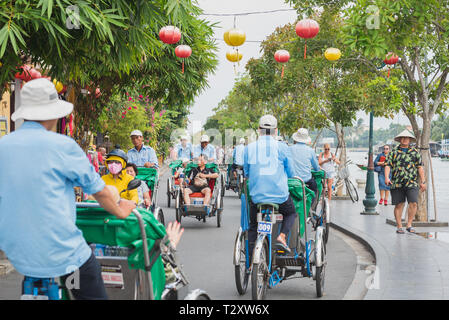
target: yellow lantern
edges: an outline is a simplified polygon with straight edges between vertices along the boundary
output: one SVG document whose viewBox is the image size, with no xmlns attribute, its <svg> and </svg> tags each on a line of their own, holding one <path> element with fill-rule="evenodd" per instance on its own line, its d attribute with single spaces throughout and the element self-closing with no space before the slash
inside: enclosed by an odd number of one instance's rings
<svg viewBox="0 0 449 320">
<path fill-rule="evenodd" d="M 53 79 L 53 84 L 54 84 L 56 89 L 58 93 L 62 91 L 64 86 L 63 85 L 63 84 L 55 79 Z"/>
<path fill-rule="evenodd" d="M 335 48 L 328 48 L 327 50 L 326 48 L 325 54 L 324 54 L 326 59 L 330 61 L 335 61 L 341 58 L 341 53 L 339 49 Z"/>
<path fill-rule="evenodd" d="M 229 30 L 224 33 L 224 42 L 230 46 L 235 47 L 241 46 L 246 40 L 246 35 L 244 31 L 237 29 L 234 28 Z"/>
<path fill-rule="evenodd" d="M 238 62 L 242 60 L 243 54 L 239 52 L 238 51 L 238 50 L 227 51 L 226 56 L 227 60 L 231 62 Z"/>
</svg>

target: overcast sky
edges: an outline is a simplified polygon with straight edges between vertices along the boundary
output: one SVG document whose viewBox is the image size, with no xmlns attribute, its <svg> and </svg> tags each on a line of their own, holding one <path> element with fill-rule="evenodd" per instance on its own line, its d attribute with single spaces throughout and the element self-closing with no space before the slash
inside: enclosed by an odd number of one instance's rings
<svg viewBox="0 0 449 320">
<path fill-rule="evenodd" d="M 196 98 L 191 110 L 189 131 L 190 133 L 199 131 L 206 121 L 209 116 L 213 115 L 212 109 L 216 107 L 221 100 L 225 98 L 234 85 L 236 76 L 234 71 L 233 64 L 226 59 L 226 52 L 231 49 L 222 41 L 224 32 L 234 26 L 234 16 L 203 16 L 209 21 L 214 23 L 218 22 L 218 28 L 215 29 L 215 38 L 217 39 L 219 64 L 214 75 L 208 77 L 209 88 L 204 91 Z M 241 16 L 237 16 L 236 21 L 236 26 L 246 32 L 246 39 L 252 41 L 259 41 L 263 40 L 274 31 L 276 27 L 297 21 L 297 15 L 295 11 L 290 11 L 253 15 Z M 284 9 L 292 9 L 282 0 L 229 0 L 225 1 L 213 0 L 198 0 L 199 6 L 204 10 L 204 14 L 228 14 L 265 11 Z M 260 49 L 260 43 L 247 42 L 238 49 L 243 53 L 243 58 L 237 71 L 244 72 L 247 61 L 253 57 L 257 58 L 261 56 Z M 374 121 L 375 127 L 386 128 L 391 122 L 390 120 L 379 118 Z M 396 123 L 409 124 L 408 120 L 404 115 L 399 115 L 392 121 Z M 357 115 L 364 119 L 368 125 L 369 119 L 367 115 L 362 112 Z"/>
</svg>

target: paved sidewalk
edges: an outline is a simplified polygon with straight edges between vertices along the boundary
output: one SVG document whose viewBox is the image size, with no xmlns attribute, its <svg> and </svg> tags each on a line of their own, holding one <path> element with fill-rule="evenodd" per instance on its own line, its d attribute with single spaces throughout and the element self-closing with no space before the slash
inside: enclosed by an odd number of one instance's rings
<svg viewBox="0 0 449 320">
<path fill-rule="evenodd" d="M 351 201 L 333 200 L 331 206 L 331 223 L 343 232 L 351 233 L 367 244 L 371 248 L 376 259 L 377 273 L 373 277 L 373 288 L 369 290 L 365 298 L 370 300 L 375 299 L 449 299 L 449 243 L 433 239 L 429 239 L 417 234 L 396 234 L 396 227 L 386 224 L 386 218 L 393 219 L 393 205 L 376 207 L 380 215 L 376 216 L 361 215 L 363 206 L 361 198 L 358 203 L 353 204 Z M 448 231 L 448 228 L 415 228 L 417 232 Z M 361 197 L 365 195 L 361 192 Z"/>
</svg>

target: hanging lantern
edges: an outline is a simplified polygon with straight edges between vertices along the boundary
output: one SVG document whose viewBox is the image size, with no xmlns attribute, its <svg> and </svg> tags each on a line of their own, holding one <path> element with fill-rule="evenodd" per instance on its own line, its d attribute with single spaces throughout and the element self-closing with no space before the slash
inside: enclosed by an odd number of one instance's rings
<svg viewBox="0 0 449 320">
<path fill-rule="evenodd" d="M 52 81 L 55 86 L 57 92 L 60 93 L 63 89 L 64 88 L 63 84 L 55 79 L 52 80 L 54 81 Z"/>
<path fill-rule="evenodd" d="M 174 44 L 178 42 L 181 38 L 181 34 L 180 29 L 174 26 L 165 26 L 160 30 L 159 35 L 161 41 L 167 44 Z"/>
<path fill-rule="evenodd" d="M 31 76 L 30 73 L 31 67 L 27 65 L 22 65 L 24 66 L 19 67 L 20 72 L 19 70 L 15 75 L 15 78 L 25 81 L 27 81 L 31 80 Z"/>
<path fill-rule="evenodd" d="M 190 57 L 190 56 L 192 53 L 192 49 L 187 45 L 180 45 L 176 47 L 175 52 L 175 53 L 178 58 L 182 58 L 182 73 L 184 73 L 184 59 Z"/>
<path fill-rule="evenodd" d="M 237 47 L 242 45 L 244 44 L 246 40 L 246 36 L 245 32 L 239 29 L 234 28 L 229 30 L 224 33 L 224 40 L 226 44 L 233 47 Z"/>
<path fill-rule="evenodd" d="M 289 61 L 290 57 L 290 55 L 288 51 L 286 50 L 278 50 L 277 52 L 276 50 L 274 57 L 277 62 L 282 63 L 286 63 Z M 283 65 L 282 68 L 281 78 L 283 78 L 284 74 L 284 69 L 285 65 Z"/>
<path fill-rule="evenodd" d="M 324 54 L 326 59 L 330 61 L 335 61 L 339 60 L 341 56 L 341 52 L 339 49 L 335 48 L 327 48 Z"/>
<path fill-rule="evenodd" d="M 385 60 L 384 61 L 385 64 L 390 65 L 388 66 L 394 65 L 399 61 L 399 57 L 394 53 L 393 52 L 389 52 L 386 56 Z M 389 78 L 390 72 L 390 66 L 388 69 L 388 73 L 387 78 Z"/>
<path fill-rule="evenodd" d="M 300 21 L 299 21 L 296 26 L 296 32 L 298 36 L 305 39 L 304 59 L 306 59 L 307 43 L 307 39 L 313 38 L 318 34 L 319 30 L 319 25 L 315 20 L 311 19 L 304 19 Z"/>
<path fill-rule="evenodd" d="M 227 60 L 234 63 L 241 61 L 244 55 L 237 50 L 227 51 L 226 56 Z"/>
</svg>

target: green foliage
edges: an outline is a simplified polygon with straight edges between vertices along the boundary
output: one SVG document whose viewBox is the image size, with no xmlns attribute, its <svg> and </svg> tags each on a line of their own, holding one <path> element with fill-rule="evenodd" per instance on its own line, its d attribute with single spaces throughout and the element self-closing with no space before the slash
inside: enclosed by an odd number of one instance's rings
<svg viewBox="0 0 449 320">
<path fill-rule="evenodd" d="M 436 120 L 432 122 L 432 132 L 431 139 L 435 141 L 439 141 L 442 139 L 449 139 L 449 117 L 446 113 L 446 115 L 442 115 Z"/>
<path fill-rule="evenodd" d="M 133 148 L 130 137 L 130 133 L 134 130 L 140 130 L 143 134 L 145 144 L 150 146 L 155 150 L 157 154 L 166 154 L 169 144 L 169 137 L 166 132 L 170 132 L 173 126 L 172 117 L 173 111 L 163 110 L 159 112 L 156 111 L 148 96 L 138 95 L 134 97 L 130 96 L 124 101 L 116 94 L 110 102 L 109 107 L 104 109 L 99 120 L 99 124 L 102 131 L 109 136 L 109 138 L 113 145 L 119 144 L 125 149 Z"/>
<path fill-rule="evenodd" d="M 44 73 L 56 78 L 68 86 L 69 90 L 75 98 L 75 115 L 76 139 L 83 145 L 84 133 L 99 127 L 98 119 L 110 98 L 117 94 L 124 96 L 132 88 L 143 88 L 143 94 L 151 96 L 155 102 L 155 111 L 162 111 L 162 106 L 171 111 L 177 125 L 185 124 L 189 106 L 193 100 L 207 85 L 207 74 L 213 71 L 218 63 L 215 54 L 216 47 L 211 24 L 199 18 L 201 10 L 193 0 L 158 0 L 154 1 L 106 0 L 36 0 L 32 1 L 0 1 L 0 59 L 3 65 L 0 69 L 0 80 L 2 84 L 13 79 L 17 67 L 25 63 L 32 63 L 41 67 Z M 181 75 L 181 61 L 174 54 L 175 45 L 165 45 L 159 39 L 158 34 L 161 27 L 169 24 L 176 25 L 181 29 L 183 35 L 179 44 L 189 44 L 193 50 L 192 56 L 185 61 L 186 73 Z M 100 98 L 82 93 L 84 89 L 93 91 L 99 87 L 102 93 Z M 73 14 L 74 10 L 67 10 L 70 5 L 77 9 L 77 14 Z"/>
</svg>

